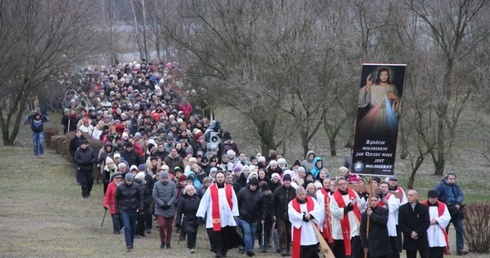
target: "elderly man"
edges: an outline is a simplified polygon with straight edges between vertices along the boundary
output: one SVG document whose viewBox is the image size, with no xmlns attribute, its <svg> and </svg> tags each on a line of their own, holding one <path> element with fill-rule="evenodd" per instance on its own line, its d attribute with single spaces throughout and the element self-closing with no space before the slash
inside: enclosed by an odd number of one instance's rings
<svg viewBox="0 0 490 258">
<path fill-rule="evenodd" d="M 400 204 L 400 200 L 393 194 L 389 192 L 389 186 L 387 182 L 380 182 L 379 187 L 382 190 L 379 196 L 381 199 L 377 206 L 386 207 L 389 210 L 387 226 L 389 235 L 390 243 L 393 252 L 388 256 L 391 258 L 399 258 L 401 250 L 397 244 L 397 237 L 399 234 L 397 229 L 398 227 L 398 216 Z"/>
<path fill-rule="evenodd" d="M 319 258 L 317 250 L 319 241 L 315 233 L 315 228 L 321 223 L 324 216 L 322 213 L 322 209 L 315 199 L 306 195 L 306 190 L 300 186 L 296 188 L 296 198 L 289 202 L 288 207 L 288 217 L 292 227 L 293 258 Z"/>
<path fill-rule="evenodd" d="M 173 225 L 174 217 L 176 212 L 175 205 L 177 202 L 177 188 L 175 183 L 169 179 L 169 172 L 160 172 L 159 174 L 160 180 L 154 184 L 153 189 L 153 196 L 155 204 L 155 212 L 159 226 L 160 239 L 161 243 L 160 248 L 163 249 L 170 249 L 171 247 L 172 223 Z"/>
<path fill-rule="evenodd" d="M 418 198 L 418 194 L 416 190 L 409 190 L 407 194 L 408 203 L 407 203 L 399 207 L 399 226 L 403 234 L 403 249 L 406 249 L 406 258 L 416 258 L 418 250 L 421 258 L 429 258 L 429 246 L 427 234 L 427 230 L 430 225 L 430 219 L 428 207 L 419 203 Z"/>
<path fill-rule="evenodd" d="M 280 246 L 278 251 L 281 252 L 281 256 L 290 256 L 291 230 L 291 224 L 288 218 L 288 205 L 291 200 L 295 198 L 295 189 L 291 185 L 292 180 L 290 175 L 286 174 L 283 179 L 283 185 L 277 188 L 274 192 L 272 199 L 271 206 L 271 210 L 273 219 L 276 223 L 278 233 L 279 237 L 279 244 Z"/>
<path fill-rule="evenodd" d="M 229 249 L 243 245 L 243 240 L 236 231 L 236 222 L 235 217 L 239 216 L 239 208 L 236 195 L 231 185 L 225 183 L 225 174 L 221 171 L 216 172 L 216 182 L 209 187 L 202 197 L 196 216 L 202 220 L 206 216 L 206 228 L 211 244 L 211 249 L 216 255 L 216 257 L 225 257 Z"/>
</svg>

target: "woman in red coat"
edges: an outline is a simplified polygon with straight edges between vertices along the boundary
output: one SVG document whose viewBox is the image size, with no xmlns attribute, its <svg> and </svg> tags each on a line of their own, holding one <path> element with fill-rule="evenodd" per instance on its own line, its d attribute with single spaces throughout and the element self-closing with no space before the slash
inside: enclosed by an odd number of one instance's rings
<svg viewBox="0 0 490 258">
<path fill-rule="evenodd" d="M 114 172 L 112 178 L 113 176 L 113 178 L 112 182 L 110 182 L 107 188 L 105 196 L 103 206 L 105 210 L 109 209 L 112 218 L 114 234 L 119 234 L 121 230 L 122 225 L 121 220 L 116 214 L 115 201 L 115 195 L 117 187 L 123 180 L 122 179 L 122 174 L 119 172 Z"/>
</svg>

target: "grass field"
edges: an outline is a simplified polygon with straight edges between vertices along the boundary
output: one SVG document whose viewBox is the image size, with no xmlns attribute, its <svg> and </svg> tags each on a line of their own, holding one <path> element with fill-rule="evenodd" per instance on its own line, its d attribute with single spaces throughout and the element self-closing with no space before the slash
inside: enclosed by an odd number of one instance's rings
<svg viewBox="0 0 490 258">
<path fill-rule="evenodd" d="M 91 199 L 82 199 L 80 187 L 76 184 L 72 166 L 60 155 L 48 149 L 44 159 L 35 159 L 30 142 L 28 127 L 23 127 L 23 131 L 18 138 L 25 143 L 23 147 L 0 146 L 0 175 L 1 181 L 0 196 L 0 257 L 119 257 L 123 256 L 142 257 L 170 256 L 179 257 L 214 257 L 209 250 L 209 243 L 202 226 L 198 238 L 198 242 L 195 254 L 189 254 L 185 243 L 177 244 L 178 234 L 172 234 L 172 250 L 160 250 L 158 233 L 154 220 L 154 230 L 149 236 L 135 240 L 135 249 L 131 254 L 125 254 L 124 235 L 113 235 L 110 216 L 107 216 L 103 227 L 99 227 L 105 210 L 102 207 L 102 184 L 95 184 Z M 465 176 L 458 178 L 468 201 L 487 199 L 488 180 L 474 181 L 481 176 L 469 169 Z M 416 187 L 424 198 L 427 190 L 435 185 L 441 179 L 430 175 L 429 170 L 421 171 L 416 181 Z M 246 257 L 235 249 L 229 252 L 228 257 Z M 261 253 L 257 251 L 257 257 L 280 257 L 274 253 Z M 341 162 L 341 157 L 327 161 L 335 166 Z M 402 185 L 406 184 L 406 175 L 398 174 Z M 451 245 L 455 247 L 454 230 L 451 231 Z M 471 255 L 465 257 L 490 257 L 487 255 Z M 480 165 L 473 162 L 474 167 Z M 402 160 L 399 166 L 403 166 Z"/>
</svg>

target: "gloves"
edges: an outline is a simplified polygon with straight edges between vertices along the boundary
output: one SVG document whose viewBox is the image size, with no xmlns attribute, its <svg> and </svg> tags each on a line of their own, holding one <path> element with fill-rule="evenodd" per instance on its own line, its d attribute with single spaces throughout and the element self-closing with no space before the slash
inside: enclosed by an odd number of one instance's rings
<svg viewBox="0 0 490 258">
<path fill-rule="evenodd" d="M 142 210 L 140 210 L 139 213 L 140 216 L 143 216 L 144 215 L 144 211 Z"/>
<path fill-rule="evenodd" d="M 353 210 L 353 206 L 352 203 L 350 203 L 345 207 L 344 208 L 344 214 L 348 212 Z"/>
<path fill-rule="evenodd" d="M 177 229 L 180 229 L 181 228 L 181 224 L 180 223 L 176 223 L 176 225 L 175 225 Z"/>
<path fill-rule="evenodd" d="M 198 220 L 200 224 L 205 224 L 205 222 L 204 218 L 200 217 L 197 217 L 197 221 Z"/>
<path fill-rule="evenodd" d="M 161 208 L 165 210 L 171 207 L 170 206 L 169 204 L 165 202 L 161 207 Z"/>
<path fill-rule="evenodd" d="M 302 220 L 305 222 L 309 222 L 309 219 L 306 218 L 304 213 L 303 216 Z"/>
<path fill-rule="evenodd" d="M 117 212 L 115 214 L 117 218 L 119 218 L 121 214 L 119 211 L 115 211 Z"/>
<path fill-rule="evenodd" d="M 109 206 L 104 206 L 104 209 L 107 210 L 108 210 Z"/>
</svg>

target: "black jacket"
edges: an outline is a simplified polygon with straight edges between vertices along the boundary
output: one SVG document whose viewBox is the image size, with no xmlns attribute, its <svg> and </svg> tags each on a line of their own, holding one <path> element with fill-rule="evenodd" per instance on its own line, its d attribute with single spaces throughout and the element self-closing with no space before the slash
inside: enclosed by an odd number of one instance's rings
<svg viewBox="0 0 490 258">
<path fill-rule="evenodd" d="M 287 188 L 283 185 L 275 190 L 273 196 L 271 204 L 272 209 L 272 216 L 276 216 L 277 218 L 284 219 L 288 220 L 288 212 L 287 208 L 290 201 L 294 199 L 296 197 L 296 193 L 295 188 L 291 186 Z"/>
<path fill-rule="evenodd" d="M 94 165 L 96 161 L 96 157 L 94 152 L 92 148 L 87 146 L 85 150 L 80 147 L 75 151 L 74 159 L 74 163 L 77 164 L 77 165 L 79 169 L 77 170 L 84 172 L 88 172 L 93 170 L 93 165 Z"/>
<path fill-rule="evenodd" d="M 199 207 L 200 201 L 199 197 L 195 194 L 192 196 L 187 195 L 183 195 L 183 198 L 180 198 L 178 202 L 177 209 L 176 225 L 178 228 L 182 227 L 182 230 L 186 233 L 197 232 L 197 228 L 199 225 L 199 221 L 197 220 L 196 213 Z M 182 219 L 183 216 L 183 221 Z"/>
<path fill-rule="evenodd" d="M 238 194 L 237 198 L 239 209 L 240 219 L 249 222 L 255 222 L 261 220 L 265 220 L 267 214 L 266 205 L 263 194 L 259 187 L 255 191 L 251 191 L 250 187 L 248 186 L 241 189 Z"/>
<path fill-rule="evenodd" d="M 76 136 L 70 140 L 69 151 L 73 158 L 76 151 L 81 144 L 82 140 L 86 140 L 86 139 L 82 134 L 80 137 L 76 137 Z"/>
<path fill-rule="evenodd" d="M 390 240 L 387 227 L 388 219 L 388 209 L 381 207 L 376 207 L 371 209 L 373 211 L 369 217 L 370 224 L 369 231 L 369 238 L 366 237 L 367 227 L 367 213 L 363 211 L 362 215 L 360 229 L 360 236 L 363 249 L 364 248 L 369 248 L 369 255 L 372 257 L 377 257 L 386 255 L 392 253 L 392 247 L 388 244 Z"/>
<path fill-rule="evenodd" d="M 140 185 L 134 182 L 130 186 L 126 183 L 122 183 L 117 187 L 115 197 L 115 203 L 116 213 L 120 213 L 122 211 L 120 210 L 134 211 L 139 209 L 142 210 L 144 209 L 144 200 Z"/>
<path fill-rule="evenodd" d="M 144 164 L 143 158 L 138 155 L 134 149 L 133 149 L 129 152 L 126 150 L 122 150 L 124 151 L 120 152 L 122 159 L 124 159 L 127 163 L 128 161 L 129 167 L 127 168 L 129 168 L 133 165 L 137 166 L 141 164 Z"/>
<path fill-rule="evenodd" d="M 415 207 L 413 211 L 409 202 L 399 207 L 399 220 L 398 224 L 402 232 L 404 241 L 403 244 L 403 249 L 412 251 L 424 249 L 425 248 L 429 249 L 429 244 L 427 234 L 427 230 L 430 226 L 430 217 L 429 212 L 427 206 L 420 204 L 418 200 Z M 411 236 L 412 231 L 414 231 L 419 235 L 417 240 L 412 239 Z"/>
</svg>

